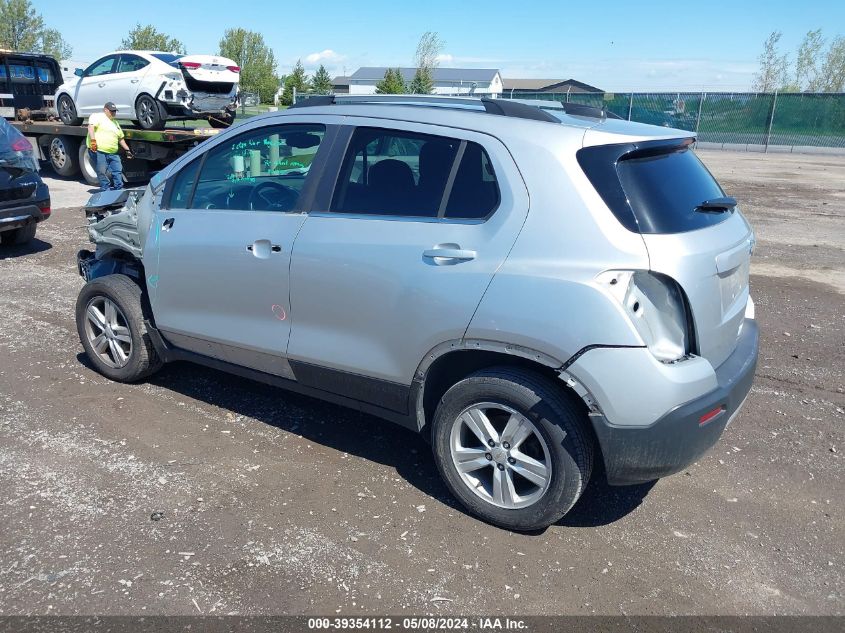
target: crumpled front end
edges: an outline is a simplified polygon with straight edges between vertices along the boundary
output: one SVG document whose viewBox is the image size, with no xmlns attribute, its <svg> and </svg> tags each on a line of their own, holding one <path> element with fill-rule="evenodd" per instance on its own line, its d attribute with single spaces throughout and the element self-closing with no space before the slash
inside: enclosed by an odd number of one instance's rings
<svg viewBox="0 0 845 633">
<path fill-rule="evenodd" d="M 83 248 L 77 255 L 78 271 L 87 282 L 104 275 L 120 272 L 135 277 L 142 276 L 140 262 L 153 214 L 154 195 L 151 186 L 142 188 L 100 192 L 92 196 L 84 208 L 87 221 L 89 238 L 96 248 L 94 252 Z"/>
</svg>

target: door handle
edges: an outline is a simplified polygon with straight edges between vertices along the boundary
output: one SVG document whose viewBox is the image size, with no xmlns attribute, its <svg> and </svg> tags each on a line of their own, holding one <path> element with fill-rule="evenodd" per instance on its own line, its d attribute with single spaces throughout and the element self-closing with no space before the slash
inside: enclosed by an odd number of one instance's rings
<svg viewBox="0 0 845 633">
<path fill-rule="evenodd" d="M 104 82 L 100 82 L 99 81 L 98 86 L 102 88 L 103 87 L 106 85 Z"/>
<path fill-rule="evenodd" d="M 175 222 L 175 218 L 168 218 L 163 221 L 162 226 L 165 231 L 169 231 L 173 226 Z"/>
<path fill-rule="evenodd" d="M 264 239 L 260 239 L 246 246 L 246 250 L 251 253 L 256 257 L 263 259 L 269 257 L 270 253 L 278 253 L 282 251 L 282 247 L 277 244 L 271 244 L 269 240 Z"/>
<path fill-rule="evenodd" d="M 449 244 L 447 245 L 439 245 L 433 248 L 424 251 L 423 256 L 427 258 L 434 259 L 436 263 L 457 263 L 463 261 L 467 261 L 475 259 L 477 255 L 476 251 L 471 250 L 461 249 L 457 244 Z"/>
<path fill-rule="evenodd" d="M 139 81 L 139 79 L 132 79 L 131 78 L 130 83 L 138 83 Z"/>
</svg>

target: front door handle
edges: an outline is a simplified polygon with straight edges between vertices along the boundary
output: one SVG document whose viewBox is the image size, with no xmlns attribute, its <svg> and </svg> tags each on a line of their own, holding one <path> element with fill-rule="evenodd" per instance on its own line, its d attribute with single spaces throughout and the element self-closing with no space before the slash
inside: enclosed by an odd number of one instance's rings
<svg viewBox="0 0 845 633">
<path fill-rule="evenodd" d="M 425 258 L 433 259 L 435 264 L 452 264 L 475 259 L 477 255 L 476 251 L 463 249 L 457 244 L 442 244 L 434 247 L 423 252 Z"/>
<path fill-rule="evenodd" d="M 282 247 L 277 244 L 271 244 L 269 240 L 264 239 L 260 239 L 246 246 L 246 250 L 253 254 L 256 257 L 263 259 L 267 258 L 271 253 L 278 253 L 282 251 Z"/>
<path fill-rule="evenodd" d="M 105 82 L 100 82 L 99 81 L 98 86 L 102 88 L 103 87 L 106 85 Z"/>
<path fill-rule="evenodd" d="M 168 218 L 163 221 L 162 226 L 165 231 L 169 231 L 173 226 L 175 222 L 175 218 Z"/>
<path fill-rule="evenodd" d="M 130 83 L 138 83 L 139 81 L 139 79 L 132 79 L 131 78 Z"/>
</svg>

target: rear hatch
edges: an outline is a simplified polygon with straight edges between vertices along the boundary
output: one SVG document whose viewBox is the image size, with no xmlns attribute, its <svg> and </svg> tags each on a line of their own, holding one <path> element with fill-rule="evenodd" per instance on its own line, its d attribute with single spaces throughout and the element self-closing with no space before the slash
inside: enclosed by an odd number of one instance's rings
<svg viewBox="0 0 845 633">
<path fill-rule="evenodd" d="M 19 132 L 4 120 L 0 120 L 0 205 L 28 199 L 34 194 L 40 181 L 37 175 L 38 166 L 30 142 Z"/>
<path fill-rule="evenodd" d="M 651 271 L 670 277 L 678 283 L 686 296 L 693 323 L 694 352 L 709 360 L 714 367 L 719 367 L 735 348 L 744 317 L 749 295 L 749 264 L 754 235 L 733 199 L 729 198 L 691 149 L 693 137 L 588 146 L 579 151 L 578 160 L 590 180 L 617 219 L 628 229 L 641 234 L 648 251 Z"/>
<path fill-rule="evenodd" d="M 187 87 L 192 91 L 219 94 L 229 94 L 234 86 L 239 83 L 240 69 L 233 60 L 223 57 L 207 55 L 187 55 L 179 58 L 177 63 L 185 79 Z"/>
</svg>

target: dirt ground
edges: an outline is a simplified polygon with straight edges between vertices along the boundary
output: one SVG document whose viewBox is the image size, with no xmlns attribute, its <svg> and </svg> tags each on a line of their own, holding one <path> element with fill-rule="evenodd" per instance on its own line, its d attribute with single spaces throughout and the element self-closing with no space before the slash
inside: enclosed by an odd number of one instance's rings
<svg viewBox="0 0 845 633">
<path fill-rule="evenodd" d="M 82 355 L 73 320 L 73 305 L 82 282 L 75 269 L 75 252 L 87 244 L 79 201 L 86 199 L 84 185 L 51 179 L 54 213 L 32 246 L 2 252 L 0 267 L 0 614 L 423 614 L 845 614 L 845 461 L 845 359 L 843 353 L 845 310 L 845 157 L 701 153 L 730 195 L 736 195 L 757 232 L 758 244 L 752 268 L 752 286 L 763 342 L 755 385 L 744 409 L 714 449 L 686 472 L 643 487 L 610 488 L 595 479 L 580 504 L 558 525 L 536 535 L 513 534 L 484 524 L 464 514 L 440 483 L 426 443 L 411 432 L 360 414 L 188 364 L 171 365 L 148 382 L 136 385 L 113 384 L 90 369 Z"/>
</svg>

